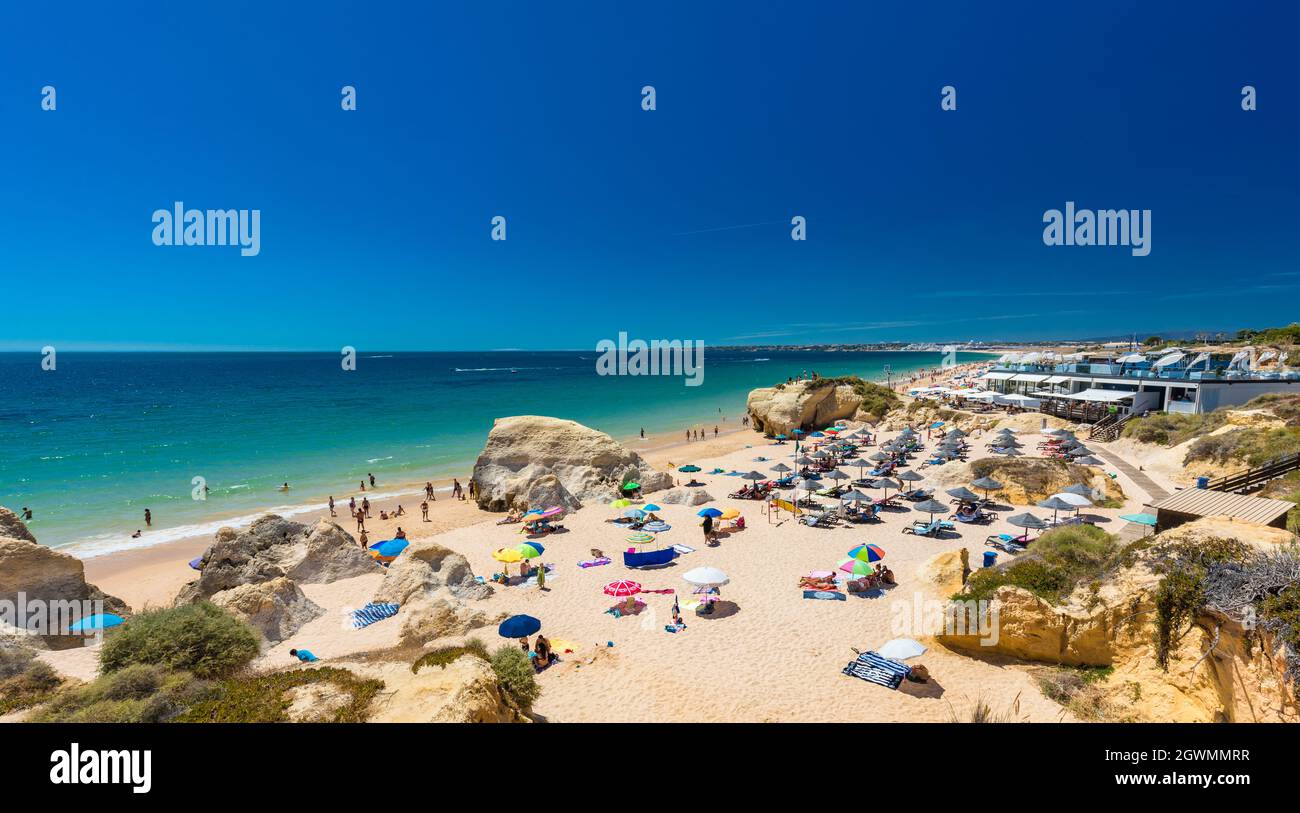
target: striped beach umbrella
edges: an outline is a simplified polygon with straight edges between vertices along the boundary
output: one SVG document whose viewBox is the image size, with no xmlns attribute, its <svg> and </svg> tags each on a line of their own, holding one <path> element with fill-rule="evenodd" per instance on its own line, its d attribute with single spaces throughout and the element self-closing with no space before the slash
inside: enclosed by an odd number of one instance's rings
<svg viewBox="0 0 1300 813">
<path fill-rule="evenodd" d="M 868 562 L 873 562 L 878 561 L 885 556 L 885 551 L 874 544 L 864 544 L 856 547 L 849 551 L 848 555 L 853 558 Z"/>
<path fill-rule="evenodd" d="M 839 561 L 837 569 L 853 575 L 861 576 L 864 575 L 869 575 L 875 572 L 873 567 L 865 561 L 851 557 Z"/>
<path fill-rule="evenodd" d="M 646 544 L 655 541 L 655 537 L 654 534 L 645 532 L 637 532 L 627 536 L 625 541 L 635 544 Z"/>
<path fill-rule="evenodd" d="M 642 592 L 642 587 L 639 583 L 628 580 L 617 580 L 606 585 L 603 590 L 605 594 L 617 597 L 628 597 Z"/>
</svg>

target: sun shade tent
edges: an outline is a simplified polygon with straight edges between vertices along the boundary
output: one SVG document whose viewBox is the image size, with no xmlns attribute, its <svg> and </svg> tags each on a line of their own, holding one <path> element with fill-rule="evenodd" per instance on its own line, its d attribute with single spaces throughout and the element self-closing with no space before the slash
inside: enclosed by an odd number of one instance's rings
<svg viewBox="0 0 1300 813">
<path fill-rule="evenodd" d="M 1028 513 L 1022 513 L 1024 514 L 1014 515 L 1007 520 L 1009 524 L 1029 530 L 1043 530 L 1048 527 L 1047 523 L 1033 515 Z"/>
<path fill-rule="evenodd" d="M 110 613 L 96 614 L 86 616 L 72 623 L 67 630 L 71 633 L 84 633 L 97 632 L 121 625 L 124 621 L 123 617 Z"/>
<path fill-rule="evenodd" d="M 1061 394 L 1062 398 L 1100 403 L 1114 403 L 1131 399 L 1136 393 L 1127 391 L 1091 388 L 1077 393 L 1067 394 Z"/>
<path fill-rule="evenodd" d="M 934 515 L 940 513 L 948 513 L 949 507 L 931 498 L 918 503 L 914 507 L 915 510 L 929 513 L 932 520 Z"/>
<path fill-rule="evenodd" d="M 948 495 L 954 498 L 970 502 L 977 502 L 981 499 L 977 494 L 964 487 L 958 487 L 945 491 Z"/>
<path fill-rule="evenodd" d="M 729 578 L 726 573 L 715 567 L 697 567 L 683 575 L 683 580 L 697 586 L 720 586 L 728 584 Z"/>
<path fill-rule="evenodd" d="M 897 474 L 896 476 L 898 480 L 909 482 L 918 482 L 923 480 L 926 478 L 913 470 L 908 470 Z"/>
<path fill-rule="evenodd" d="M 1197 488 L 1186 488 L 1150 506 L 1155 510 L 1157 518 L 1156 529 L 1162 531 L 1201 517 L 1222 516 L 1235 520 L 1286 529 L 1287 514 L 1296 507 L 1292 502 Z"/>
</svg>

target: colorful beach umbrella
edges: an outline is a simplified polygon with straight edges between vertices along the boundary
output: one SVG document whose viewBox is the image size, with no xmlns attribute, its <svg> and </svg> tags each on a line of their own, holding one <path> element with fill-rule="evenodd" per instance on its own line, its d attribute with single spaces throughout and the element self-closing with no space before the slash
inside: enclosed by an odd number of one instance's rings
<svg viewBox="0 0 1300 813">
<path fill-rule="evenodd" d="M 848 555 L 853 558 L 868 562 L 873 562 L 881 560 L 885 555 L 884 550 L 873 544 L 864 544 L 856 547 L 849 551 Z"/>
<path fill-rule="evenodd" d="M 704 517 L 712 517 L 717 518 L 721 516 L 723 512 L 719 509 L 711 507 L 706 507 L 697 512 L 697 516 Z"/>
<path fill-rule="evenodd" d="M 624 499 L 617 499 L 610 503 L 608 507 L 615 508 L 624 508 L 632 505 L 631 501 Z"/>
<path fill-rule="evenodd" d="M 739 517 L 742 513 L 737 509 L 732 508 L 724 510 L 720 515 L 719 518 L 725 520 L 731 520 Z"/>
<path fill-rule="evenodd" d="M 410 543 L 405 539 L 392 539 L 375 542 L 369 546 L 369 550 L 372 556 L 379 561 L 385 563 L 389 563 L 395 559 Z"/>
<path fill-rule="evenodd" d="M 626 537 L 626 541 L 635 544 L 645 544 L 655 541 L 655 536 L 651 533 L 640 531 L 635 533 L 631 534 Z"/>
<path fill-rule="evenodd" d="M 543 554 L 545 549 L 542 544 L 535 542 L 527 542 L 519 544 L 515 549 L 520 554 L 523 559 L 530 559 L 535 558 Z"/>
<path fill-rule="evenodd" d="M 639 489 L 642 487 L 638 482 L 630 481 L 623 484 L 622 490 L 632 490 Z"/>
<path fill-rule="evenodd" d="M 639 583 L 628 580 L 617 580 L 606 585 L 603 590 L 605 594 L 617 597 L 628 597 L 642 592 L 642 587 Z"/>
<path fill-rule="evenodd" d="M 1146 513 L 1138 513 L 1140 514 L 1120 515 L 1119 519 L 1153 527 L 1157 524 L 1157 516 Z"/>
<path fill-rule="evenodd" d="M 90 615 L 80 619 L 69 626 L 69 633 L 80 633 L 95 632 L 118 626 L 124 623 L 124 619 L 119 615 L 108 613 Z"/>
<path fill-rule="evenodd" d="M 492 557 L 498 561 L 508 564 L 522 561 L 524 557 L 516 548 L 502 548 L 492 552 Z"/>
<path fill-rule="evenodd" d="M 662 510 L 661 506 L 651 503 L 641 506 L 641 510 L 647 512 L 651 512 L 658 511 Z"/>
<path fill-rule="evenodd" d="M 850 557 L 839 562 L 836 569 L 858 576 L 869 575 L 875 572 L 873 567 L 864 561 Z"/>
<path fill-rule="evenodd" d="M 646 523 L 642 529 L 656 534 L 667 531 L 671 529 L 671 525 L 661 520 Z"/>
<path fill-rule="evenodd" d="M 701 471 L 701 468 L 692 464 L 688 464 L 683 466 L 679 466 L 677 470 L 681 472 L 692 473 Z"/>
<path fill-rule="evenodd" d="M 537 633 L 541 628 L 541 623 L 539 619 L 528 615 L 514 615 L 504 620 L 498 627 L 498 632 L 501 637 L 514 639 L 521 638 Z"/>
</svg>

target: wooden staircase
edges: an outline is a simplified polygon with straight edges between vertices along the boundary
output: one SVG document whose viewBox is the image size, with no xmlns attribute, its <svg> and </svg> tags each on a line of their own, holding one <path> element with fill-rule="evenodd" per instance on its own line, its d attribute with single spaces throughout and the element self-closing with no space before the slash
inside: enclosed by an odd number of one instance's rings
<svg viewBox="0 0 1300 813">
<path fill-rule="evenodd" d="M 1206 487 L 1213 490 L 1244 494 L 1257 490 L 1269 482 L 1300 468 L 1300 453 L 1294 453 L 1273 459 L 1259 466 L 1237 474 L 1224 476 L 1210 481 Z"/>
<path fill-rule="evenodd" d="M 1088 439 L 1103 442 L 1107 442 L 1115 440 L 1120 436 L 1126 423 L 1133 417 L 1133 413 L 1128 413 L 1121 416 L 1115 413 L 1109 413 L 1091 426 Z"/>
</svg>

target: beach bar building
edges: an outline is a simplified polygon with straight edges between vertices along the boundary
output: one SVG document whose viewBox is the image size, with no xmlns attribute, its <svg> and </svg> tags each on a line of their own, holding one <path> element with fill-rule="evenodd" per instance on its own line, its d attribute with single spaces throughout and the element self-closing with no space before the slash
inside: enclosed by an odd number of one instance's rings
<svg viewBox="0 0 1300 813">
<path fill-rule="evenodd" d="M 1119 353 L 1058 355 L 1051 353 L 1008 354 L 1002 357 L 979 379 L 987 389 L 1004 395 L 1017 394 L 1038 400 L 1042 411 L 1090 423 L 1109 414 L 1125 415 L 1159 411 L 1191 414 L 1209 412 L 1221 407 L 1241 405 L 1261 395 L 1271 393 L 1300 393 L 1300 371 L 1260 369 L 1257 356 L 1244 350 L 1215 353 L 1172 349 L 1151 353 Z"/>
<path fill-rule="evenodd" d="M 1202 488 L 1186 488 L 1148 507 L 1157 516 L 1156 531 L 1160 532 L 1203 517 L 1222 516 L 1235 520 L 1286 529 L 1288 512 L 1296 507 L 1294 503 L 1282 500 L 1263 498 Z"/>
</svg>

